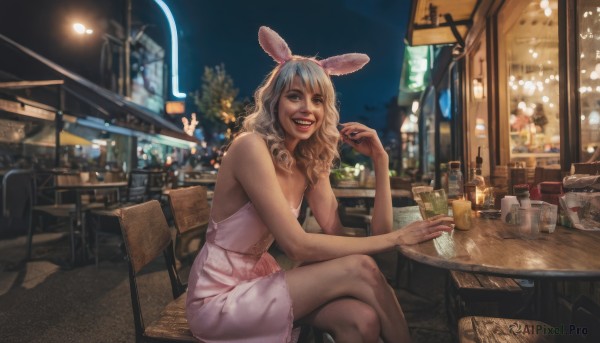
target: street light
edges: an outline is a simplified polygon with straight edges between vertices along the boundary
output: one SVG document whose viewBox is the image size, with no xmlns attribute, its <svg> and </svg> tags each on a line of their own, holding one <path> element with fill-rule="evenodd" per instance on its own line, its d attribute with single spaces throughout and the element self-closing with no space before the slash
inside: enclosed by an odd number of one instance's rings
<svg viewBox="0 0 600 343">
<path fill-rule="evenodd" d="M 178 38 L 177 29 L 174 17 L 169 8 L 163 0 L 152 0 L 158 5 L 165 16 L 169 25 L 171 44 L 171 86 L 173 97 L 181 99 L 186 99 L 186 94 L 179 91 L 178 50 Z M 131 33 L 131 13 L 132 9 L 131 0 L 125 0 L 125 38 L 118 42 L 123 53 L 123 68 L 125 96 L 130 97 L 130 59 L 132 38 L 130 37 Z M 82 24 L 74 24 L 73 29 L 80 34 L 92 34 L 93 30 L 87 28 Z M 112 42 L 114 37 L 108 37 Z"/>
<path fill-rule="evenodd" d="M 122 40 L 114 36 L 104 32 L 102 35 L 103 44 L 101 49 L 100 62 L 100 76 L 102 85 L 122 95 L 129 96 L 126 85 L 129 80 L 123 77 L 125 73 L 124 71 L 126 63 L 123 50 L 124 45 Z M 118 62 L 119 61 L 117 76 L 117 83 L 116 87 L 113 85 L 113 81 L 106 82 L 105 78 L 106 74 L 105 71 L 113 69 L 113 51 L 112 46 L 117 45 Z M 93 34 L 94 30 L 81 23 L 77 22 L 72 25 L 72 27 L 76 34 L 83 36 Z M 111 71 L 110 76 L 114 75 Z"/>
<path fill-rule="evenodd" d="M 84 35 L 90 35 L 94 33 L 93 29 L 88 28 L 83 24 L 76 22 L 78 23 L 74 23 L 72 27 L 77 34 Z"/>
</svg>

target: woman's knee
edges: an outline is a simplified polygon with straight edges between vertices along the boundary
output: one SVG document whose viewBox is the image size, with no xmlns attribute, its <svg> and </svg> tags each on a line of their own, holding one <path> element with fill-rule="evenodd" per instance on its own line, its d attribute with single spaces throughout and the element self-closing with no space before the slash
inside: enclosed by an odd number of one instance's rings
<svg viewBox="0 0 600 343">
<path fill-rule="evenodd" d="M 349 264 L 350 269 L 350 273 L 352 273 L 360 280 L 365 282 L 371 286 L 376 286 L 382 283 L 383 279 L 381 273 L 377 264 L 372 257 L 365 255 L 354 255 L 349 257 L 353 260 Z"/>
<path fill-rule="evenodd" d="M 351 312 L 349 311 L 338 319 L 335 324 L 330 330 L 336 341 L 356 341 L 356 337 L 360 337 L 360 341 L 365 342 L 377 342 L 380 335 L 381 330 L 379 317 L 374 309 L 366 304 L 354 305 Z"/>
<path fill-rule="evenodd" d="M 379 317 L 376 312 L 372 307 L 368 306 L 362 306 L 358 311 L 357 315 L 358 319 L 356 326 L 359 335 L 363 338 L 363 342 L 377 342 L 380 335 L 381 330 Z"/>
</svg>

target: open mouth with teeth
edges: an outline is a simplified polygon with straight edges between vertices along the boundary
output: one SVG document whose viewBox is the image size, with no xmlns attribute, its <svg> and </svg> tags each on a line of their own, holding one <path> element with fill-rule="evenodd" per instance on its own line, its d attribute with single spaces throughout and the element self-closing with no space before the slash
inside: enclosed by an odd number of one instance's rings
<svg viewBox="0 0 600 343">
<path fill-rule="evenodd" d="M 301 129 L 307 129 L 314 124 L 314 121 L 302 119 L 293 119 L 293 121 L 296 125 L 298 127 Z"/>
</svg>

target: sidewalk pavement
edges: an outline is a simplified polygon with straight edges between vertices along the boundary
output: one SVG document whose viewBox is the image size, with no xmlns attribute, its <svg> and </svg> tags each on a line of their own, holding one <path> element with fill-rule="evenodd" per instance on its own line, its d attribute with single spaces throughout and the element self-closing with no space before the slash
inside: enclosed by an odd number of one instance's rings
<svg viewBox="0 0 600 343">
<path fill-rule="evenodd" d="M 0 342 L 135 342 L 134 326 L 130 298 L 127 264 L 119 247 L 120 238 L 116 236 L 103 238 L 99 267 L 92 264 L 65 270 L 52 261 L 59 259 L 67 259 L 69 252 L 69 238 L 61 233 L 41 233 L 34 236 L 33 261 L 25 262 L 26 236 L 13 239 L 0 240 Z M 439 343 L 453 342 L 447 323 L 444 301 L 444 271 L 417 264 L 411 273 L 411 292 L 398 288 L 397 293 L 406 316 L 414 343 Z M 150 269 L 138 279 L 145 322 L 152 322 L 171 297 L 169 279 L 161 256 L 150 265 Z M 190 266 L 183 265 L 183 270 Z"/>
</svg>

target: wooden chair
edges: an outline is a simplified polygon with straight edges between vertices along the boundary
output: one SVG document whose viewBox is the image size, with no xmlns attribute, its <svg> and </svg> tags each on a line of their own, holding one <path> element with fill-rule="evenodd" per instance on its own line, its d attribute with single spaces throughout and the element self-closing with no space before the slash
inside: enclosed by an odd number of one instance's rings
<svg viewBox="0 0 600 343">
<path fill-rule="evenodd" d="M 173 251 L 173 244 L 166 219 L 158 201 L 153 200 L 148 202 L 120 209 L 118 216 L 128 256 L 130 288 L 136 335 L 136 342 L 196 342 L 189 329 L 185 313 L 186 288 L 182 284 L 177 273 Z M 147 326 L 144 321 L 138 289 L 137 277 L 145 267 L 162 253 L 170 276 L 173 299 L 162 311 L 159 318 Z"/>
<path fill-rule="evenodd" d="M 176 257 L 180 260 L 187 258 L 194 258 L 198 251 L 205 241 L 206 230 L 208 226 L 210 213 L 210 207 L 207 196 L 207 188 L 200 186 L 189 187 L 169 190 L 168 197 L 170 206 L 177 232 L 177 238 L 175 246 L 175 251 Z M 191 247 L 195 240 L 200 239 L 199 247 Z"/>
<path fill-rule="evenodd" d="M 365 234 L 356 234 L 359 236 L 371 236 L 371 231 L 370 224 L 373 216 L 368 213 L 366 208 L 362 207 L 347 207 L 340 203 L 338 207 L 338 214 L 340 218 L 342 225 L 346 228 L 354 228 L 350 231 L 363 230 Z"/>
<path fill-rule="evenodd" d="M 54 203 L 45 205 L 37 204 L 37 199 L 43 199 L 44 195 L 41 193 L 39 198 L 37 192 L 37 184 L 33 184 L 36 192 L 32 214 L 28 231 L 28 241 L 27 260 L 31 259 L 32 242 L 35 229 L 33 218 L 33 212 L 40 214 L 40 226 L 43 227 L 42 220 L 43 216 L 48 216 L 56 218 L 61 221 L 66 221 L 69 231 L 71 246 L 71 265 L 75 264 L 76 245 L 75 230 L 77 226 L 73 223 L 77 220 L 76 215 L 76 206 L 73 197 L 72 202 L 63 202 L 74 192 L 55 189 L 55 187 L 69 185 L 75 185 L 81 183 L 81 178 L 79 172 L 67 171 L 51 171 L 46 176 L 43 186 L 39 191 L 43 191 L 45 189 L 49 189 L 53 190 L 54 196 Z M 85 225 L 85 213 L 91 210 L 104 207 L 102 203 L 88 203 L 82 205 L 82 221 L 81 225 Z"/>
<path fill-rule="evenodd" d="M 466 315 L 481 314 L 483 308 L 486 315 L 497 315 L 491 311 L 497 311 L 502 315 L 506 315 L 513 316 L 527 309 L 526 292 L 514 279 L 470 272 L 454 271 L 449 271 L 449 281 L 446 287 L 446 302 L 448 318 L 451 323 Z"/>
<path fill-rule="evenodd" d="M 541 182 L 550 181 L 562 182 L 563 177 L 562 176 L 562 171 L 559 166 L 555 167 L 535 167 L 535 174 L 533 184 L 535 186 L 541 183 Z"/>
<path fill-rule="evenodd" d="M 468 316 L 460 319 L 458 326 L 458 337 L 460 343 L 499 342 L 512 343 L 538 343 L 555 342 L 554 336 L 550 335 L 545 335 L 537 332 L 538 328 L 552 328 L 547 324 L 542 322 L 530 320 L 514 319 L 488 317 Z"/>
<path fill-rule="evenodd" d="M 573 163 L 572 166 L 572 174 L 581 174 L 598 175 L 600 172 L 600 162 L 584 162 L 580 163 Z"/>
<path fill-rule="evenodd" d="M 17 236 L 26 233 L 32 219 L 32 209 L 34 192 L 33 173 L 31 170 L 17 169 L 11 169 L 3 176 L 0 189 L 1 196 L 0 201 L 0 238 Z"/>
<path fill-rule="evenodd" d="M 97 268 L 99 262 L 100 240 L 100 236 L 116 235 L 120 235 L 116 220 L 120 209 L 144 202 L 148 199 L 148 182 L 149 174 L 144 171 L 134 171 L 129 174 L 127 181 L 127 187 L 124 194 L 118 194 L 117 198 L 110 198 L 116 201 L 107 204 L 106 208 L 100 208 L 90 211 L 90 219 L 93 224 L 95 239 L 95 263 Z M 109 181 L 115 181 L 116 176 L 111 173 L 109 176 Z"/>
</svg>

